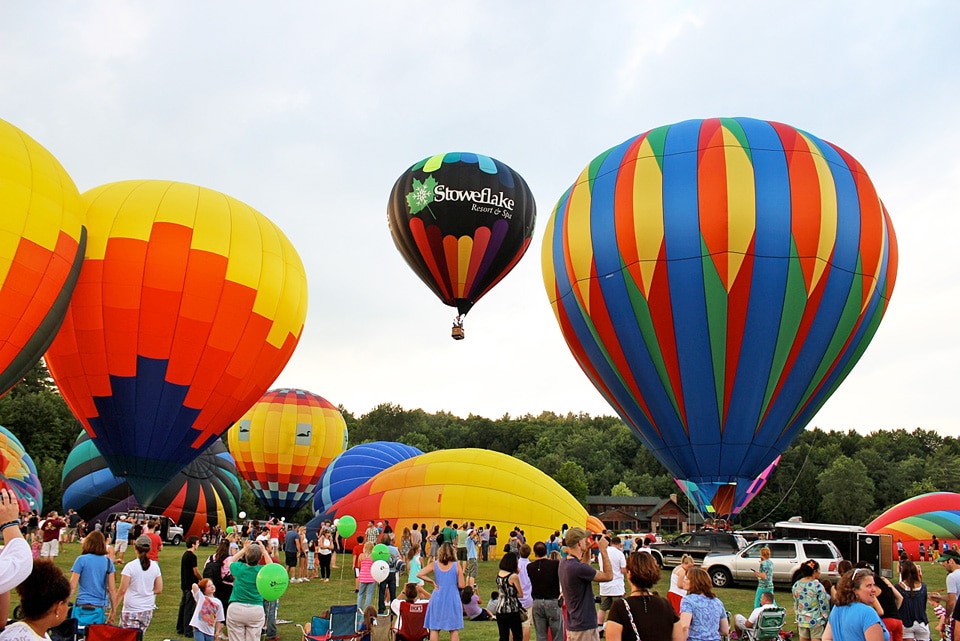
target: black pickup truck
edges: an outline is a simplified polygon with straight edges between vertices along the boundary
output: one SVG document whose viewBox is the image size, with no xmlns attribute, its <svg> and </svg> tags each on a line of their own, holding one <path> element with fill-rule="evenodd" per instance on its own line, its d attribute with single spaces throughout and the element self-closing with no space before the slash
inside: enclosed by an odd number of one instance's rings
<svg viewBox="0 0 960 641">
<path fill-rule="evenodd" d="M 729 532 L 702 531 L 681 534 L 669 542 L 650 544 L 651 552 L 661 567 L 672 567 L 680 564 L 681 559 L 684 554 L 689 554 L 697 565 L 701 565 L 703 560 L 708 554 L 727 553 L 734 553 L 746 547 L 747 542 L 741 535 Z"/>
</svg>

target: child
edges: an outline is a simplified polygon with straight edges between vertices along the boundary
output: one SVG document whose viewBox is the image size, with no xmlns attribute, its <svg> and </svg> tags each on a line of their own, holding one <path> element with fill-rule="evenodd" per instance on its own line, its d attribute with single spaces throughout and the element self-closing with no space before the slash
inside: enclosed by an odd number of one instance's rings
<svg viewBox="0 0 960 641">
<path fill-rule="evenodd" d="M 412 547 L 408 551 L 405 560 L 408 570 L 408 574 L 407 583 L 415 584 L 418 598 L 426 599 L 430 599 L 430 594 L 424 587 L 424 581 L 418 578 L 417 574 L 422 568 L 419 552 L 419 549 Z"/>
<path fill-rule="evenodd" d="M 39 536 L 35 534 L 32 534 L 31 537 L 32 538 L 31 547 L 32 554 L 34 559 L 37 560 L 40 558 L 40 554 L 42 545 Z"/>
<path fill-rule="evenodd" d="M 359 641 L 371 641 L 371 636 L 372 628 L 377 625 L 377 609 L 373 606 L 368 606 L 363 612 L 363 621 L 358 631 L 360 633 Z"/>
<path fill-rule="evenodd" d="M 214 596 L 216 588 L 214 583 L 210 579 L 204 578 L 191 586 L 193 596 L 197 604 L 189 625 L 194 629 L 194 641 L 213 641 L 218 638 L 225 618 L 223 605 L 221 601 Z"/>
<path fill-rule="evenodd" d="M 939 627 L 944 625 L 946 621 L 946 609 L 942 603 L 942 598 L 940 594 L 932 593 L 928 595 L 928 601 L 934 610 L 934 614 L 938 621 L 936 629 L 943 629 Z M 941 639 L 950 639 L 950 630 L 945 628 L 943 633 Z M 934 626 L 930 625 L 932 629 Z"/>
<path fill-rule="evenodd" d="M 309 577 L 315 579 L 319 578 L 317 564 L 315 563 L 316 545 L 316 538 L 312 538 L 308 543 L 307 558 L 307 572 Z"/>
<path fill-rule="evenodd" d="M 486 609 L 492 612 L 496 612 L 498 608 L 499 602 L 499 595 L 497 591 L 493 591 L 487 605 Z"/>
</svg>

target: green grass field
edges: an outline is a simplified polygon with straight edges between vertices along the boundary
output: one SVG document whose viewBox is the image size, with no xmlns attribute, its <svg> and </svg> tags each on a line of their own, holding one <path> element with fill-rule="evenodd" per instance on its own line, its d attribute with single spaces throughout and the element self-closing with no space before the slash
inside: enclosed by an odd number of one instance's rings
<svg viewBox="0 0 960 641">
<path fill-rule="evenodd" d="M 294 622 L 278 626 L 280 638 L 284 641 L 293 641 L 301 638 L 301 630 L 295 626 L 309 621 L 311 616 L 334 604 L 347 604 L 355 602 L 353 572 L 347 555 L 347 565 L 334 570 L 329 584 L 313 580 L 307 583 L 292 584 L 280 601 L 278 618 Z M 158 641 L 169 638 L 175 638 L 176 618 L 181 595 L 179 587 L 179 574 L 180 560 L 185 548 L 166 545 L 161 553 L 160 563 L 164 578 L 164 592 L 157 598 L 158 608 L 145 637 L 146 641 Z M 718 595 L 729 612 L 748 615 L 752 609 L 755 590 L 754 584 L 718 590 Z M 465 621 L 465 627 L 461 634 L 462 641 L 478 641 L 498 638 L 496 622 L 477 622 Z M 486 603 L 491 591 L 495 589 L 496 561 L 481 562 L 478 582 L 482 603 Z M 945 593 L 945 572 L 939 564 L 922 563 L 923 577 L 931 592 L 938 591 Z M 79 544 L 62 545 L 57 563 L 67 574 L 80 549 Z M 775 593 L 779 604 L 787 608 L 787 630 L 793 629 L 792 600 L 787 586 L 777 586 Z M 664 570 L 656 590 L 665 595 L 669 586 L 669 570 Z M 198 553 L 201 565 L 213 551 L 213 547 L 200 547 Z M 133 558 L 132 551 L 128 550 L 127 561 Z M 12 601 L 18 602 L 15 592 Z M 932 608 L 929 614 L 933 621 Z"/>
</svg>

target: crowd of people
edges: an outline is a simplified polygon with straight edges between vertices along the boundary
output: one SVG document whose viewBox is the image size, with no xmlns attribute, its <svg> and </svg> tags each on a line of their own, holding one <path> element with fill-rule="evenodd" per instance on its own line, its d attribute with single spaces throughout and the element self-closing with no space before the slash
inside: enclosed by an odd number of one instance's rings
<svg viewBox="0 0 960 641">
<path fill-rule="evenodd" d="M 493 622 L 500 641 L 529 641 L 533 631 L 537 639 L 644 641 L 714 641 L 747 634 L 768 610 L 789 605 L 776 603 L 769 553 L 761 553 L 753 612 L 728 619 L 727 608 L 713 591 L 710 577 L 687 556 L 671 572 L 665 597 L 654 591 L 662 573 L 648 546 L 651 539 L 592 534 L 581 528 L 563 526 L 544 540 L 528 542 L 519 526 L 500 539 L 495 525 L 470 523 L 414 524 L 395 532 L 388 521 L 370 521 L 347 542 L 338 535 L 336 523 L 326 522 L 314 532 L 273 519 L 261 524 L 255 521 L 211 531 L 207 541 L 216 547 L 210 556 L 198 557 L 200 538 L 188 536 L 180 567 L 180 602 L 175 633 L 202 641 L 232 641 L 277 640 L 277 600 L 266 601 L 257 587 L 258 572 L 269 563 L 283 564 L 291 583 L 331 580 L 331 569 L 351 560 L 358 608 L 368 630 L 380 615 L 393 612 L 397 640 L 404 641 L 403 615 L 418 611 L 432 641 L 444 634 L 457 641 L 465 620 Z M 13 495 L 0 490 L 0 532 L 4 545 L 0 558 L 0 593 L 18 590 L 23 617 L 0 632 L 0 641 L 36 640 L 72 615 L 83 625 L 105 622 L 147 631 L 164 585 L 158 557 L 163 544 L 154 523 L 136 524 L 121 516 L 106 529 L 68 531 L 69 521 L 52 512 L 28 531 Z M 932 629 L 951 641 L 960 588 L 960 552 L 930 544 L 948 573 L 945 597 L 927 590 L 919 563 L 901 558 L 898 584 L 843 560 L 836 585 L 824 578 L 816 561 L 803 562 L 791 590 L 793 616 L 801 641 L 930 641 Z M 81 550 L 66 577 L 53 561 L 59 544 L 79 540 Z M 495 588 L 484 606 L 477 582 L 480 562 L 496 562 Z M 9 616 L 9 599 L 0 598 L 0 616 Z M 927 603 L 933 605 L 938 619 L 932 624 L 927 618 Z M 136 557 L 125 560 L 128 540 Z M 374 554 L 385 563 L 375 567 Z"/>
</svg>

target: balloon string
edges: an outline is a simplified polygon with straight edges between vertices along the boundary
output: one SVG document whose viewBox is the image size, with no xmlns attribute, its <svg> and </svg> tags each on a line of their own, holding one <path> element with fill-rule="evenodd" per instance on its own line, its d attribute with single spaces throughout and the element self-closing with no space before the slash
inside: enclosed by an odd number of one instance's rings
<svg viewBox="0 0 960 641">
<path fill-rule="evenodd" d="M 811 444 L 798 472 L 794 477 L 793 482 L 784 494 L 779 502 L 761 518 L 742 529 L 750 530 L 760 523 L 766 521 L 774 511 L 778 509 L 790 494 L 799 480 L 819 436 L 819 430 L 815 429 L 813 442 Z"/>
</svg>

